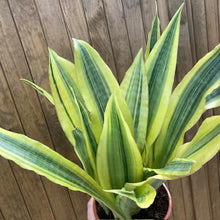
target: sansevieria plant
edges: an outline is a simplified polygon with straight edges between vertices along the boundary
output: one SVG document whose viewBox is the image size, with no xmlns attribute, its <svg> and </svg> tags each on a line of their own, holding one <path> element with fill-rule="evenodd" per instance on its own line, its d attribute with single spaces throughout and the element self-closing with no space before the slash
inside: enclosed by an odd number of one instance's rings
<svg viewBox="0 0 220 220">
<path fill-rule="evenodd" d="M 31 82 L 24 80 L 47 98 L 55 106 L 59 120 L 66 136 L 73 146 L 82 164 L 83 169 L 41 143 L 31 139 L 23 135 L 0 129 L 0 154 L 4 157 L 15 162 L 22 167 L 33 171 L 48 178 L 52 181 L 68 188 L 86 193 L 93 197 L 107 210 L 111 210 L 117 219 L 129 219 L 141 209 L 150 206 L 154 200 L 157 189 L 163 182 L 192 174 L 217 153 L 220 147 L 220 116 L 213 116 L 204 121 L 192 141 L 187 143 L 183 142 L 185 132 L 196 123 L 205 110 L 220 106 L 220 45 L 210 52 L 199 61 L 172 92 L 176 64 L 181 12 L 183 6 L 181 6 L 174 16 L 161 36 L 157 12 L 152 24 L 152 28 L 149 34 L 145 58 L 141 49 L 138 53 L 120 85 L 118 84 L 111 71 L 98 54 L 90 45 L 83 41 L 74 39 L 74 50 L 75 64 L 63 59 L 53 51 L 49 49 L 49 74 L 51 94 Z"/>
</svg>

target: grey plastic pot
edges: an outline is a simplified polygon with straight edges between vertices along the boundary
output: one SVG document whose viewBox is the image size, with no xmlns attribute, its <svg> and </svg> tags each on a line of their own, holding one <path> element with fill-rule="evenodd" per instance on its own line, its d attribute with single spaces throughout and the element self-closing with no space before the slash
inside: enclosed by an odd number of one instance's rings
<svg viewBox="0 0 220 220">
<path fill-rule="evenodd" d="M 88 220 L 100 220 L 100 219 L 97 213 L 96 208 L 96 203 L 94 198 L 90 198 L 89 202 L 88 200 L 87 209 L 87 216 Z M 168 199 L 168 203 L 169 203 L 166 215 L 165 214 L 164 220 L 169 220 L 171 216 L 172 208 L 172 200 L 171 195 L 168 189 L 164 183 L 163 186 L 165 189 L 167 193 Z"/>
</svg>

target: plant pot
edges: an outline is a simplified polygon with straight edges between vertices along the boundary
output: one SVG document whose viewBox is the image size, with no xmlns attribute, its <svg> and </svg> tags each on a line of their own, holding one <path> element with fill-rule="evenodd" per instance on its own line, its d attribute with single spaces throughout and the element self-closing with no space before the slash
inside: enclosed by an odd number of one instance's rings
<svg viewBox="0 0 220 220">
<path fill-rule="evenodd" d="M 170 219 L 172 208 L 172 201 L 170 193 L 168 189 L 164 183 L 158 190 L 159 190 L 159 194 L 158 192 L 157 195 L 155 199 L 155 201 L 145 212 L 144 209 L 141 210 L 142 214 L 146 212 L 146 213 L 150 211 L 151 210 L 155 209 L 156 203 L 158 203 L 159 200 L 161 205 L 161 200 L 165 200 L 163 202 L 167 203 L 167 208 L 165 211 L 165 213 L 163 219 L 165 220 L 166 220 Z M 99 211 L 97 211 L 97 204 L 94 198 L 90 198 L 90 199 L 87 206 L 87 214 L 88 220 L 97 220 L 101 219 L 101 217 L 99 217 Z M 139 213 L 133 217 L 136 219 L 151 218 L 156 219 L 162 219 L 161 217 L 156 218 L 155 216 L 151 217 L 146 216 L 146 217 L 143 216 L 140 218 L 139 217 L 141 213 Z M 166 194 L 164 198 L 164 195 L 163 198 L 160 198 L 160 195 L 162 191 Z M 104 218 L 107 219 L 109 218 Z M 100 210 L 100 207 L 99 208 Z M 103 216 L 102 218 L 103 219 Z"/>
</svg>

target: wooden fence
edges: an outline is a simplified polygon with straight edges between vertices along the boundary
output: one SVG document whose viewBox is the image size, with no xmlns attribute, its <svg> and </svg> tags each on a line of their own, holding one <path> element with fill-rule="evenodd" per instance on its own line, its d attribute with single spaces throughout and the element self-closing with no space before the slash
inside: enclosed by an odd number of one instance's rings
<svg viewBox="0 0 220 220">
<path fill-rule="evenodd" d="M 70 145 L 66 139 L 59 125 L 53 106 L 28 86 L 20 82 L 19 78 L 27 78 L 49 91 L 48 72 L 48 46 L 55 50 L 61 56 L 73 61 L 73 52 L 72 37 L 84 40 L 91 43 L 96 48 L 115 74 L 116 78 L 121 81 L 126 70 L 140 47 L 145 48 L 148 34 L 155 11 L 154 0 L 0 0 L 0 126 L 13 131 L 25 134 L 46 144 L 71 160 L 79 163 Z M 70 191 L 63 187 L 56 185 L 32 172 L 21 169 L 15 164 L 0 157 L 0 219 L 13 220 L 24 220 L 28 219 L 45 220 L 58 219 L 56 220 L 86 219 L 86 204 L 88 197 L 81 193 Z M 219 43 L 219 0 L 158 0 L 159 15 L 161 22 L 161 27 L 163 31 L 170 19 L 181 3 L 185 2 L 181 23 L 176 84 L 179 82 L 195 62 Z M 198 172 L 192 176 L 174 181 L 168 183 L 173 199 L 173 212 L 172 219 L 179 220 L 220 220 L 220 207 L 219 178 L 220 172 L 219 154 Z M 220 113 L 220 109 L 215 109 L 206 113 L 203 117 Z M 193 135 L 193 131 L 188 134 L 188 138 Z"/>
</svg>

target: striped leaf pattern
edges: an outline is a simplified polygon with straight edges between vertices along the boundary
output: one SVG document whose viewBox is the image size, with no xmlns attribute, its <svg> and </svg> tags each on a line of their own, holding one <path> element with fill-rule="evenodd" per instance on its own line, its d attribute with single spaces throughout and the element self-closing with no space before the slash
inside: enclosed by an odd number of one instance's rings
<svg viewBox="0 0 220 220">
<path fill-rule="evenodd" d="M 54 105 L 54 101 L 52 95 L 50 94 L 45 90 L 39 86 L 28 80 L 24 79 L 19 79 L 22 81 L 31 86 L 40 94 L 48 99 L 51 103 L 52 104 Z"/>
<path fill-rule="evenodd" d="M 205 103 L 205 99 L 208 94 L 215 88 L 220 84 L 220 45 L 213 50 L 209 53 L 198 62 L 194 67 L 184 78 L 174 91 L 172 96 L 163 126 L 162 130 L 153 150 L 155 152 L 154 156 L 155 160 L 153 164 L 153 168 L 159 168 L 163 167 L 166 163 L 174 158 L 176 148 L 183 143 L 183 136 L 185 131 L 191 127 L 197 122 L 201 115 L 204 111 Z"/>
<path fill-rule="evenodd" d="M 140 50 L 135 59 L 133 63 L 126 73 L 126 74 L 120 86 L 122 93 L 123 94 L 131 112 L 134 124 L 134 134 L 135 140 L 138 146 L 140 153 L 142 153 L 146 139 L 147 120 L 148 114 L 148 87 L 147 80 L 146 76 L 142 50 Z"/>
<path fill-rule="evenodd" d="M 90 165 L 93 170 L 94 176 L 96 176 L 95 160 L 97 148 L 97 144 L 91 128 L 90 115 L 84 102 L 77 86 L 77 82 L 74 64 L 60 57 L 54 52 L 50 49 L 50 84 L 53 97 L 55 102 L 55 106 L 59 120 L 64 131 L 67 137 L 75 148 L 77 145 L 73 133 L 76 128 L 80 128 L 83 133 L 86 143 L 86 150 L 87 154 L 90 159 Z M 78 154 L 78 149 L 76 148 L 76 152 L 82 163 L 82 164 L 86 164 L 83 160 L 82 154 Z M 87 167 L 87 171 L 92 169 Z"/>
<path fill-rule="evenodd" d="M 149 106 L 148 125 L 147 144 L 149 148 L 153 143 L 157 137 L 161 128 L 169 103 L 171 93 L 173 84 L 177 57 L 178 41 L 180 21 L 180 17 L 183 5 L 182 5 L 176 13 L 167 27 L 155 45 L 148 58 L 145 64 L 147 74 L 149 91 Z"/>
<path fill-rule="evenodd" d="M 207 119 L 203 122 L 196 135 L 191 142 L 190 142 L 178 147 L 178 151 L 177 152 L 176 157 L 180 157 L 195 161 L 195 162 L 192 167 L 190 174 L 194 173 L 196 171 L 201 168 L 201 166 L 211 159 L 219 151 L 220 145 L 220 116 L 214 116 L 212 117 Z"/>
<path fill-rule="evenodd" d="M 94 177 L 94 172 L 91 166 L 90 161 L 89 154 L 88 156 L 86 145 L 86 141 L 84 136 L 81 130 L 77 128 L 73 130 L 73 135 L 76 143 L 75 143 L 74 147 L 75 151 L 80 159 L 80 160 L 82 163 L 84 169 L 90 176 Z"/>
<path fill-rule="evenodd" d="M 220 86 L 218 87 L 212 91 L 208 96 L 207 94 L 205 105 L 205 110 L 212 109 L 210 108 L 215 108 L 220 106 Z"/>
<path fill-rule="evenodd" d="M 97 156 L 97 169 L 99 180 L 101 184 L 104 189 L 121 189 L 126 182 L 136 182 L 142 180 L 143 169 L 141 155 L 131 133 L 130 129 L 127 124 L 123 116 L 122 111 L 119 106 L 120 98 L 119 101 L 114 93 L 108 103 L 105 113 L 105 118 L 103 128 L 98 147 Z"/>
<path fill-rule="evenodd" d="M 114 211 L 121 219 L 124 219 L 123 215 L 117 209 L 115 206 L 115 199 L 111 194 L 104 192 L 101 188 L 88 174 L 75 164 L 68 160 L 63 157 L 46 146 L 23 135 L 18 134 L 11 132 L 5 130 L 0 128 L 0 155 L 10 160 L 12 160 L 20 166 L 26 169 L 31 170 L 39 174 L 44 176 L 53 182 L 69 188 L 69 189 L 74 190 L 80 191 L 88 194 L 92 196 L 103 203 L 108 207 Z"/>
<path fill-rule="evenodd" d="M 147 179 L 148 176 L 153 174 L 158 175 L 152 178 L 155 178 L 165 180 L 170 180 L 175 179 L 189 175 L 192 167 L 195 162 L 194 160 L 185 159 L 181 158 L 174 158 L 176 159 L 172 160 L 169 164 L 164 167 L 159 169 L 145 168 L 144 175 L 145 176 L 144 179 Z"/>
<path fill-rule="evenodd" d="M 157 3 L 155 1 L 156 7 L 156 14 L 152 22 L 152 27 L 148 35 L 147 47 L 146 49 L 145 56 L 146 61 L 148 57 L 154 46 L 160 37 L 160 21 L 158 15 Z"/>
<path fill-rule="evenodd" d="M 92 113 L 91 122 L 92 120 L 92 128 L 97 141 L 98 142 L 102 129 L 104 118 L 104 114 L 107 103 L 110 96 L 113 91 L 118 89 L 119 87 L 118 83 L 111 71 L 108 67 L 104 62 L 100 56 L 90 45 L 83 41 L 74 39 L 74 51 L 75 61 L 77 76 L 80 87 L 80 91 L 85 101 L 88 108 Z"/>
</svg>

